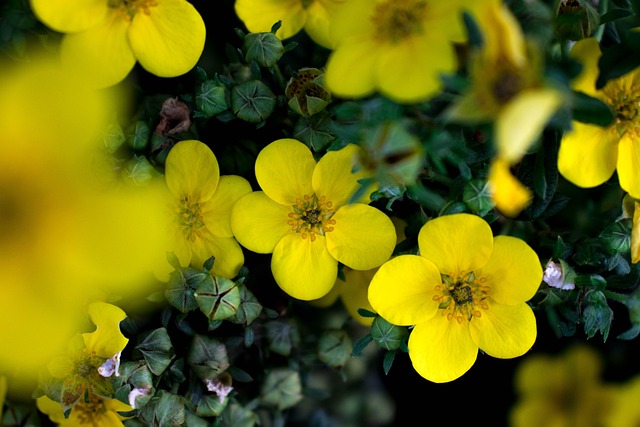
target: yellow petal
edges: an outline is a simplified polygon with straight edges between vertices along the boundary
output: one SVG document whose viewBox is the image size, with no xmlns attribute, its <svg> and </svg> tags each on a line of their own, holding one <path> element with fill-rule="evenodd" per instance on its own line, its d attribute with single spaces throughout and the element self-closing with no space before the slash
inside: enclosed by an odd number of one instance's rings
<svg viewBox="0 0 640 427">
<path fill-rule="evenodd" d="M 435 316 L 438 310 L 438 303 L 432 299 L 436 294 L 435 287 L 442 283 L 440 273 L 433 263 L 419 256 L 413 255 L 401 255 L 384 263 L 374 275 L 369 286 L 368 295 L 369 302 L 376 312 L 388 321 L 396 325 L 407 326 L 426 322 Z"/>
<path fill-rule="evenodd" d="M 332 218 L 336 222 L 333 226 L 334 230 L 326 233 L 326 242 L 329 253 L 336 259 L 351 268 L 358 270 L 366 270 L 377 267 L 389 259 L 396 244 L 396 233 L 394 225 L 387 215 L 375 208 L 364 204 L 344 205 L 336 211 Z"/>
<path fill-rule="evenodd" d="M 375 2 L 368 0 L 349 0 L 342 3 L 339 7 L 334 10 L 331 20 L 329 31 L 331 40 L 336 45 L 348 38 L 358 35 L 374 34 L 376 30 L 372 19 L 367 19 L 374 12 Z"/>
<path fill-rule="evenodd" d="M 381 92 L 398 103 L 412 103 L 426 100 L 432 97 L 440 91 L 442 87 L 441 74 L 452 73 L 455 69 L 456 60 L 454 50 L 449 40 L 435 33 L 428 31 L 426 35 L 421 37 L 411 37 L 399 43 L 386 45 L 378 47 L 379 59 L 375 65 L 376 81 Z M 431 54 L 427 55 L 421 54 L 428 50 Z"/>
<path fill-rule="evenodd" d="M 7 381 L 6 377 L 2 376 L 0 376 L 0 421 L 2 418 L 2 408 L 3 408 L 6 395 L 7 391 Z"/>
<path fill-rule="evenodd" d="M 364 271 L 361 271 L 345 268 L 344 273 L 346 282 L 342 282 L 339 278 L 337 283 L 342 283 L 341 299 L 348 313 L 359 323 L 366 326 L 370 326 L 373 321 L 373 317 L 364 317 L 359 314 L 358 309 L 362 308 L 374 313 L 375 311 L 368 299 L 368 289 L 371 281 L 378 269 L 376 268 Z"/>
<path fill-rule="evenodd" d="M 460 377 L 472 367 L 477 357 L 478 350 L 469 333 L 468 322 L 459 323 L 454 320 L 447 320 L 447 317 L 437 314 L 428 321 L 416 325 L 411 333 L 408 343 L 409 353 L 414 369 L 422 376 L 428 380 L 437 383 L 443 383 L 452 381 Z"/>
<path fill-rule="evenodd" d="M 633 133 L 627 132 L 620 141 L 618 148 L 617 173 L 619 182 L 622 189 L 629 193 L 630 196 L 636 199 L 640 199 L 640 139 L 636 137 Z"/>
<path fill-rule="evenodd" d="M 285 138 L 274 141 L 261 150 L 256 160 L 255 169 L 256 178 L 261 188 L 268 197 L 281 204 L 292 206 L 305 195 L 313 195 L 312 178 L 316 162 L 310 149 L 302 143 L 294 139 Z"/>
<path fill-rule="evenodd" d="M 361 37 L 356 40 L 349 40 L 332 51 L 327 61 L 325 75 L 325 83 L 330 91 L 338 97 L 363 97 L 372 94 L 376 87 L 376 77 L 375 70 L 377 66 L 377 51 L 379 47 L 378 42 L 373 38 Z"/>
<path fill-rule="evenodd" d="M 483 277 L 487 279 L 486 285 L 491 288 L 490 297 L 498 303 L 512 305 L 527 301 L 533 297 L 541 284 L 543 272 L 540 261 L 535 251 L 526 243 L 522 240 L 511 236 L 495 236 L 493 250 L 490 258 L 486 265 L 476 271 L 476 278 Z"/>
<path fill-rule="evenodd" d="M 601 55 L 601 51 L 597 39 L 593 38 L 586 38 L 575 43 L 570 53 L 571 57 L 577 60 L 582 64 L 582 68 L 581 72 L 571 83 L 572 88 L 577 91 L 593 96 L 597 93 L 595 85 L 599 74 L 598 62 Z"/>
<path fill-rule="evenodd" d="M 293 212 L 292 207 L 279 204 L 268 198 L 263 191 L 257 191 L 248 194 L 239 199 L 232 208 L 230 220 L 231 228 L 235 237 L 241 245 L 254 252 L 265 254 L 272 253 L 278 242 L 285 235 L 292 232 L 291 228 L 287 223 L 289 213 Z"/>
<path fill-rule="evenodd" d="M 219 182 L 220 175 L 218 162 L 214 154 L 208 146 L 198 140 L 185 140 L 177 143 L 170 150 L 165 162 L 165 178 L 169 189 L 174 196 L 182 199 L 188 196 L 188 202 L 192 204 L 209 200 L 216 190 Z"/>
<path fill-rule="evenodd" d="M 435 264 L 441 273 L 457 277 L 459 273 L 463 271 L 467 273 L 485 265 L 489 258 L 493 247 L 493 235 L 490 226 L 480 217 L 469 214 L 462 213 L 442 216 L 428 221 L 421 229 L 418 236 L 418 242 L 421 255 Z"/>
<path fill-rule="evenodd" d="M 62 423 L 65 421 L 64 412 L 60 403 L 53 400 L 45 396 L 41 396 L 36 399 L 36 405 L 39 411 L 45 414 L 55 423 Z"/>
<path fill-rule="evenodd" d="M 212 197 L 201 207 L 205 225 L 212 234 L 217 237 L 233 237 L 230 223 L 231 209 L 237 200 L 252 191 L 250 183 L 243 177 L 231 175 L 221 176 L 216 190 Z"/>
<path fill-rule="evenodd" d="M 30 4 L 33 11 L 37 18 L 46 25 L 58 32 L 67 33 L 72 33 L 84 31 L 96 25 L 105 18 L 109 10 L 108 2 L 104 0 L 30 0 Z"/>
<path fill-rule="evenodd" d="M 280 39 L 287 39 L 298 33 L 303 27 L 307 18 L 307 12 L 304 7 L 301 0 L 236 0 L 234 6 L 236 14 L 246 27 L 249 32 L 269 32 L 274 24 L 278 21 L 282 21 L 282 24 L 276 34 Z"/>
<path fill-rule="evenodd" d="M 519 161 L 526 153 L 540 135 L 551 117 L 561 104 L 562 98 L 557 91 L 549 89 L 536 89 L 522 92 L 504 106 L 496 121 L 497 147 L 499 155 L 513 164 Z"/>
<path fill-rule="evenodd" d="M 636 201 L 635 206 L 633 218 L 633 223 L 631 237 L 631 259 L 634 264 L 640 262 L 640 202 Z"/>
<path fill-rule="evenodd" d="M 306 11 L 307 15 L 304 27 L 305 31 L 311 38 L 313 40 L 321 46 L 328 48 L 332 48 L 334 44 L 330 36 L 330 25 L 335 9 L 343 5 L 340 0 L 329 0 L 327 1 L 314 1 L 307 7 Z"/>
<path fill-rule="evenodd" d="M 499 358 L 512 358 L 520 356 L 530 350 L 534 343 L 537 335 L 536 319 L 532 310 L 526 303 L 511 306 L 497 303 L 490 299 L 486 299 L 489 306 L 488 310 L 482 310 L 482 317 L 474 317 L 470 324 L 471 335 L 479 348 L 491 356 Z"/>
<path fill-rule="evenodd" d="M 105 19 L 98 24 L 85 31 L 67 35 L 63 38 L 61 46 L 61 56 L 63 61 L 69 68 L 86 75 L 94 82 L 97 87 L 105 87 L 112 86 L 122 81 L 134 67 L 136 60 L 129 44 L 127 34 L 129 27 L 129 21 L 123 17 L 123 11 L 111 10 Z"/>
<path fill-rule="evenodd" d="M 195 66 L 203 51 L 206 33 L 204 21 L 194 6 L 185 0 L 156 0 L 156 6 L 150 6 L 148 12 L 137 12 L 134 16 L 129 31 L 129 41 L 135 56 L 143 68 L 155 75 L 162 77 L 174 77 L 184 74 L 189 71 Z"/>
<path fill-rule="evenodd" d="M 603 128 L 599 126 L 573 122 L 573 129 L 563 135 L 558 154 L 558 170 L 567 180 L 580 187 L 586 188 L 598 186 L 608 180 L 614 174 L 618 157 L 618 145 L 619 137 L 613 127 Z"/>
<path fill-rule="evenodd" d="M 276 246 L 272 256 L 271 268 L 275 280 L 282 290 L 294 298 L 302 300 L 310 300 L 317 299 L 327 294 L 333 286 L 336 280 L 338 263 L 327 251 L 324 237 L 318 235 L 314 242 L 309 238 L 303 239 L 299 233 L 285 235 Z"/>
<path fill-rule="evenodd" d="M 194 268 L 202 268 L 204 262 L 212 256 L 214 257 L 214 263 L 211 272 L 212 274 L 232 279 L 237 275 L 244 262 L 244 255 L 240 246 L 234 238 L 230 238 L 216 237 L 205 231 L 202 238 L 192 243 L 192 250 L 193 256 L 191 264 Z"/>
<path fill-rule="evenodd" d="M 509 165 L 506 160 L 495 158 L 490 165 L 487 177 L 492 199 L 497 209 L 506 216 L 511 217 L 515 217 L 529 204 L 532 199 L 532 194 L 530 190 L 521 183 L 511 174 Z"/>
<path fill-rule="evenodd" d="M 89 352 L 101 357 L 110 358 L 122 351 L 128 343 L 128 339 L 120 332 L 120 322 L 126 318 L 126 313 L 121 309 L 114 305 L 102 302 L 97 302 L 89 305 L 88 309 L 89 317 L 96 327 L 96 331 L 83 334 L 85 345 Z"/>
<path fill-rule="evenodd" d="M 365 172 L 361 170 L 355 173 L 353 171 L 357 164 L 357 156 L 360 151 L 360 147 L 354 144 L 350 144 L 337 151 L 328 151 L 318 162 L 313 174 L 312 182 L 315 193 L 319 197 L 325 196 L 327 200 L 332 202 L 335 209 L 347 203 L 355 193 L 362 186 L 357 181 L 365 177 Z M 369 195 L 373 191 L 367 191 L 365 195 L 357 201 L 363 203 L 370 203 Z"/>
</svg>

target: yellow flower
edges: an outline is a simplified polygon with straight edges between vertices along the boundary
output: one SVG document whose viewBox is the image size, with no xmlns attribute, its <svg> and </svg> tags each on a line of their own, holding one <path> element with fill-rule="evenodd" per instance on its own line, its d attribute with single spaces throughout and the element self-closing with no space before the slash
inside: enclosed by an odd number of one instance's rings
<svg viewBox="0 0 640 427">
<path fill-rule="evenodd" d="M 165 162 L 165 177 L 167 186 L 172 196 L 170 215 L 172 219 L 170 251 L 174 252 L 182 266 L 192 266 L 196 268 L 202 268 L 204 262 L 212 256 L 215 258 L 211 273 L 231 279 L 236 276 L 244 261 L 242 249 L 234 237 L 230 224 L 231 207 L 242 196 L 251 192 L 251 185 L 245 178 L 233 175 L 220 176 L 219 166 L 215 155 L 207 145 L 197 140 L 185 140 L 177 143 L 170 151 Z"/>
<path fill-rule="evenodd" d="M 315 42 L 329 49 L 332 45 L 329 34 L 329 25 L 333 11 L 347 0 L 235 0 L 235 12 L 250 32 L 269 32 L 276 22 L 281 21 L 281 26 L 275 34 L 281 39 L 286 39 L 295 35 L 303 29 Z"/>
<path fill-rule="evenodd" d="M 633 264 L 640 262 L 640 201 L 631 197 L 628 193 L 623 199 L 623 218 L 632 218 L 632 228 L 630 242 L 631 260 Z"/>
<path fill-rule="evenodd" d="M 469 69 L 471 88 L 445 113 L 450 120 L 469 123 L 493 122 L 497 154 L 491 164 L 488 179 L 495 205 L 504 215 L 515 217 L 530 203 L 531 193 L 510 173 L 510 167 L 519 162 L 536 140 L 551 117 L 561 105 L 561 93 L 545 84 L 542 77 L 541 53 L 537 46 L 527 42 L 517 20 L 506 6 L 499 1 L 493 1 L 477 12 L 476 17 L 483 36 L 482 48 L 471 53 Z"/>
<path fill-rule="evenodd" d="M 106 186 L 103 172 L 95 168 L 95 161 L 106 155 L 102 139 L 108 116 L 116 110 L 115 105 L 77 76 L 59 68 L 55 59 L 34 55 L 32 62 L 23 64 L 2 64 L 0 79 L 0 207 L 0 324 L 9 326 L 0 328 L 0 342 L 12 351 L 0 351 L 0 374 L 6 375 L 12 390 L 23 387 L 28 390 L 38 371 L 55 354 L 60 352 L 86 314 L 82 311 L 87 302 L 108 296 L 130 298 L 148 295 L 156 266 L 166 263 L 162 209 L 165 201 L 154 187 Z"/>
<path fill-rule="evenodd" d="M 36 404 L 38 409 L 49 417 L 51 421 L 60 426 L 67 427 L 79 427 L 83 426 L 98 427 L 115 427 L 124 426 L 122 420 L 128 419 L 118 413 L 121 412 L 128 412 L 134 410 L 131 406 L 116 399 L 107 398 L 89 394 L 88 403 L 81 399 L 72 409 L 68 418 L 64 418 L 64 413 L 61 404 L 45 396 L 40 397 L 36 399 Z"/>
<path fill-rule="evenodd" d="M 107 378 L 114 374 L 118 376 L 119 361 L 120 355 L 129 340 L 120 332 L 120 323 L 126 316 L 123 310 L 114 305 L 102 302 L 96 302 L 88 305 L 88 316 L 96 328 L 94 332 L 77 335 L 69 343 L 67 354 L 55 357 L 48 364 L 49 373 L 62 382 L 60 401 L 64 408 L 75 406 L 83 398 L 85 391 L 100 396 L 107 396 L 113 393 L 111 382 Z"/>
<path fill-rule="evenodd" d="M 394 227 L 389 217 L 379 210 L 369 205 L 369 192 L 353 203 L 349 201 L 361 185 L 357 181 L 365 177 L 364 171 L 353 172 L 359 147 L 351 144 L 337 151 L 327 152 L 317 163 L 308 147 L 295 139 L 279 139 L 266 146 L 257 156 L 255 174 L 262 191 L 255 191 L 242 197 L 233 207 L 231 215 L 232 230 L 241 245 L 254 252 L 266 254 L 272 252 L 271 267 L 276 283 L 287 293 L 297 299 L 306 300 L 318 299 L 330 291 L 337 279 L 338 261 L 355 270 L 367 270 L 377 267 L 389 258 L 396 244 Z"/>
<path fill-rule="evenodd" d="M 620 77 L 609 80 L 602 89 L 596 90 L 595 85 L 598 74 L 598 61 L 601 53 L 598 41 L 592 38 L 577 41 L 570 54 L 584 65 L 582 72 L 572 84 L 573 88 L 586 94 L 600 99 L 611 107 L 616 117 L 611 125 L 605 127 L 573 121 L 573 129 L 563 135 L 558 155 L 558 170 L 565 178 L 579 187 L 588 188 L 602 184 L 612 177 L 616 169 L 620 187 L 636 199 L 640 199 L 640 120 L 638 102 L 640 98 L 640 67 Z"/>
<path fill-rule="evenodd" d="M 509 414 L 511 427 L 559 426 L 569 426 L 594 427 L 602 425 L 603 415 L 608 411 L 612 396 L 612 389 L 601 381 L 602 361 L 598 353 L 591 348 L 582 344 L 574 344 L 557 357 L 544 354 L 533 354 L 524 359 L 518 367 L 515 374 L 515 384 L 518 400 Z M 618 427 L 624 424 L 613 424 Z"/>
<path fill-rule="evenodd" d="M 186 0 L 94 0 L 90 1 L 44 0 L 30 0 L 31 6 L 38 19 L 54 30 L 65 34 L 62 41 L 61 54 L 64 61 L 71 66 L 94 77 L 96 85 L 103 87 L 117 84 L 128 75 L 138 61 L 145 70 L 160 77 L 173 77 L 181 75 L 192 69 L 199 59 L 204 47 L 206 31 L 202 18 L 196 9 Z"/>
<path fill-rule="evenodd" d="M 637 404 L 640 397 L 640 376 L 636 376 L 626 383 L 616 386 L 612 393 L 612 405 L 610 409 L 604 417 L 603 425 L 606 427 L 634 427 L 640 425 L 640 406 Z"/>
<path fill-rule="evenodd" d="M 535 295 L 542 278 L 542 268 L 536 253 L 522 240 L 508 236 L 493 237 L 491 227 L 479 216 L 462 213 L 443 216 L 427 221 L 418 234 L 419 255 L 400 255 L 383 264 L 374 277 L 369 288 L 369 301 L 378 314 L 391 323 L 400 326 L 413 326 L 408 343 L 409 353 L 413 366 L 420 375 L 431 381 L 439 383 L 455 380 L 468 371 L 475 362 L 479 349 L 491 356 L 499 358 L 513 358 L 525 354 L 535 342 L 537 333 L 535 316 L 526 301 Z"/>
<path fill-rule="evenodd" d="M 373 94 L 376 90 L 395 101 L 403 103 L 412 103 L 427 100 L 442 89 L 440 73 L 453 73 L 456 68 L 456 56 L 452 42 L 465 40 L 461 16 L 464 8 L 471 9 L 478 7 L 485 0 L 453 0 L 449 1 L 429 0 L 350 0 L 335 11 L 330 24 L 330 32 L 335 48 L 328 58 L 325 77 L 328 88 L 333 94 L 342 97 L 363 97 Z"/>
</svg>

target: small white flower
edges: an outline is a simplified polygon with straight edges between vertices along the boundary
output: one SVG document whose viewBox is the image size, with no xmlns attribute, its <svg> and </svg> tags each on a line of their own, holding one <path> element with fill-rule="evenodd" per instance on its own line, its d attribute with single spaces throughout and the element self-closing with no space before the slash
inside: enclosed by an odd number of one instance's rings
<svg viewBox="0 0 640 427">
<path fill-rule="evenodd" d="M 220 402 L 222 403 L 227 395 L 233 390 L 233 387 L 229 385 L 226 385 L 217 378 L 213 379 L 208 379 L 204 381 L 207 387 L 207 390 L 216 393 L 218 397 Z"/>
<path fill-rule="evenodd" d="M 137 409 L 136 400 L 139 397 L 143 396 L 147 396 L 149 395 L 151 390 L 147 388 L 133 388 L 135 389 L 131 390 L 128 396 L 129 405 L 135 409 Z"/>
<path fill-rule="evenodd" d="M 543 276 L 543 281 L 550 286 L 560 289 L 565 290 L 571 290 L 575 288 L 575 283 L 564 283 L 564 274 L 561 265 L 549 260 L 545 268 Z"/>
<path fill-rule="evenodd" d="M 119 352 L 111 358 L 106 360 L 98 369 L 99 374 L 104 377 L 109 377 L 114 374 L 116 377 L 119 376 L 119 371 L 121 352 Z"/>
</svg>

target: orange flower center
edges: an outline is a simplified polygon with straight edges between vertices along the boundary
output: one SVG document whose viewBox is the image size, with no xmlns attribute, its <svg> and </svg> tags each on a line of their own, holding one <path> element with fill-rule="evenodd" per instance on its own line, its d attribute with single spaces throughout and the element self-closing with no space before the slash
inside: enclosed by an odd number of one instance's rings
<svg viewBox="0 0 640 427">
<path fill-rule="evenodd" d="M 289 219 L 286 223 L 291 227 L 294 232 L 300 233 L 303 239 L 309 238 L 314 242 L 317 234 L 324 236 L 326 232 L 332 232 L 337 221 L 331 218 L 335 212 L 332 201 L 327 201 L 325 196 L 318 197 L 314 194 L 312 195 L 304 195 L 303 199 L 298 198 L 293 206 L 293 211 L 288 214 Z"/>
<path fill-rule="evenodd" d="M 442 284 L 436 286 L 434 290 L 442 292 L 432 298 L 438 302 L 443 316 L 447 316 L 448 321 L 454 319 L 459 323 L 466 321 L 470 321 L 473 317 L 481 317 L 481 313 L 480 309 L 485 310 L 489 309 L 486 300 L 490 291 L 490 287 L 486 283 L 487 279 L 483 277 L 476 279 L 474 272 L 467 273 L 463 271 L 456 276 L 442 274 Z"/>
<path fill-rule="evenodd" d="M 616 117 L 615 121 L 617 125 L 617 130 L 621 136 L 628 131 L 640 132 L 640 86 L 636 85 L 627 88 L 624 82 L 613 81 L 609 84 L 607 84 L 603 90 L 605 100 L 613 109 Z"/>
<path fill-rule="evenodd" d="M 380 40 L 395 43 L 399 42 L 413 34 L 422 32 L 423 28 L 423 23 L 426 11 L 426 2 L 421 0 L 388 0 L 377 5 L 374 11 L 372 18 L 375 28 L 377 28 Z"/>
<path fill-rule="evenodd" d="M 186 239 L 192 242 L 200 235 L 200 231 L 205 225 L 202 210 L 200 203 L 191 203 L 187 195 L 181 197 L 178 205 L 175 209 L 176 217 L 177 222 L 181 228 Z"/>
</svg>

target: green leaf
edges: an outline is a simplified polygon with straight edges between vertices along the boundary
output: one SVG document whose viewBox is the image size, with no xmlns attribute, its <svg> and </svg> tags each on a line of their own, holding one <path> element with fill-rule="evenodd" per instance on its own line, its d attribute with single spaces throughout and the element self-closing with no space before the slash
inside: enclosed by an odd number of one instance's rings
<svg viewBox="0 0 640 427">
<path fill-rule="evenodd" d="M 164 293 L 166 300 L 174 307 L 182 313 L 186 313 L 199 307 L 194 295 L 200 280 L 204 280 L 205 274 L 194 269 L 186 268 L 184 269 L 177 269 L 170 274 L 168 285 Z M 178 262 L 176 257 L 175 261 Z"/>
<path fill-rule="evenodd" d="M 399 348 L 402 342 L 406 341 L 409 335 L 409 332 L 407 328 L 403 326 L 397 326 L 390 323 L 380 316 L 378 316 L 373 321 L 371 328 L 371 335 L 373 340 L 382 348 L 388 350 L 395 350 Z"/>
<path fill-rule="evenodd" d="M 139 344 L 136 347 L 142 354 L 151 372 L 155 375 L 161 375 L 169 365 L 175 356 L 169 335 L 164 326 L 153 331 Z"/>
<path fill-rule="evenodd" d="M 318 359 L 331 367 L 336 368 L 340 368 L 344 366 L 349 359 L 352 349 L 352 344 L 351 340 L 346 332 L 341 330 L 328 330 L 321 335 L 318 341 Z"/>
<path fill-rule="evenodd" d="M 299 344 L 300 339 L 298 330 L 293 322 L 279 321 L 271 321 L 266 324 L 267 334 L 267 339 L 269 343 L 269 349 L 278 354 L 285 356 L 289 356 L 293 348 Z"/>
<path fill-rule="evenodd" d="M 594 124 L 599 126 L 606 127 L 612 123 L 615 117 L 614 112 L 609 105 L 599 99 L 577 91 L 572 91 L 573 112 L 573 119 L 579 122 L 590 124 Z"/>
<path fill-rule="evenodd" d="M 610 79 L 618 78 L 640 66 L 640 33 L 635 31 L 627 31 L 619 43 L 602 49 L 602 54 L 598 62 L 598 66 L 600 73 L 596 82 L 596 89 L 602 89 Z"/>
<path fill-rule="evenodd" d="M 383 368 L 386 376 L 389 372 L 392 366 L 393 362 L 395 358 L 396 352 L 395 350 L 391 351 L 387 351 L 384 357 L 383 362 Z"/>
<path fill-rule="evenodd" d="M 198 377 L 204 380 L 215 378 L 228 369 L 230 365 L 226 346 L 220 341 L 214 338 L 198 334 L 193 338 L 187 357 L 187 362 Z"/>
<path fill-rule="evenodd" d="M 303 397 L 302 392 L 302 387 L 299 373 L 295 371 L 285 368 L 277 368 L 268 373 L 261 388 L 260 399 L 263 404 L 274 408 L 280 411 L 294 406 L 301 401 Z"/>
<path fill-rule="evenodd" d="M 599 236 L 602 240 L 604 247 L 608 249 L 612 253 L 626 253 L 630 251 L 630 246 L 632 223 L 632 218 L 626 218 L 615 222 L 606 227 L 600 234 Z"/>
<path fill-rule="evenodd" d="M 584 326 L 584 330 L 587 335 L 587 339 L 591 338 L 599 331 L 603 337 L 603 342 L 606 342 L 610 329 L 613 318 L 613 310 L 608 306 L 606 298 L 602 292 L 598 291 L 587 293 L 586 299 L 586 305 L 583 311 Z"/>
<path fill-rule="evenodd" d="M 361 356 L 364 350 L 368 345 L 370 343 L 373 341 L 372 335 L 370 334 L 366 334 L 355 342 L 353 346 L 352 353 L 352 357 L 357 357 Z"/>
<path fill-rule="evenodd" d="M 203 417 L 217 417 L 223 412 L 227 405 L 230 399 L 222 399 L 222 402 L 217 395 L 203 395 L 201 400 L 198 403 L 196 409 L 196 414 Z"/>
<path fill-rule="evenodd" d="M 184 424 L 185 414 L 185 408 L 181 397 L 162 390 L 158 392 L 159 400 L 155 412 L 155 418 L 159 426 L 181 426 Z"/>
</svg>

